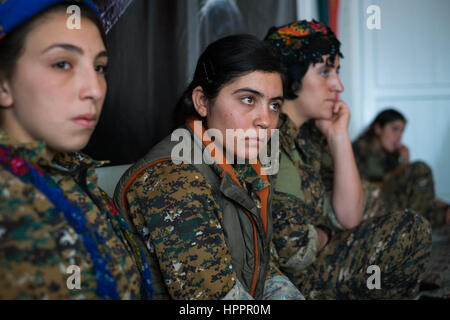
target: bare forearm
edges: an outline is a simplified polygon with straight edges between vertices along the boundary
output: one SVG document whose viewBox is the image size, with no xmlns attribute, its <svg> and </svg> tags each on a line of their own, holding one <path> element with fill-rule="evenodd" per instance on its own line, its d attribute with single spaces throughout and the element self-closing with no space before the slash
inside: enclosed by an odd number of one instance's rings
<svg viewBox="0 0 450 320">
<path fill-rule="evenodd" d="M 338 220 L 344 227 L 350 229 L 355 227 L 362 221 L 363 200 L 364 198 L 360 178 L 354 157 L 350 138 L 347 132 L 343 133 L 337 134 L 327 138 L 334 164 L 334 177 L 332 199 L 332 204 Z"/>
</svg>

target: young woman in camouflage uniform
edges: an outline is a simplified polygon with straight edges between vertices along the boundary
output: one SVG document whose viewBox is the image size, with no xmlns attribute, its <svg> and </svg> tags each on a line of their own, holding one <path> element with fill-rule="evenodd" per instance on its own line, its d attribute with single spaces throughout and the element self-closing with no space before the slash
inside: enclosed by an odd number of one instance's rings
<svg viewBox="0 0 450 320">
<path fill-rule="evenodd" d="M 426 163 L 419 161 L 410 163 L 409 158 L 409 149 L 400 142 L 406 125 L 406 119 L 401 113 L 392 109 L 388 109 L 379 113 L 367 129 L 353 144 L 357 166 L 362 177 L 378 185 L 382 188 L 386 202 L 391 209 L 410 208 L 421 214 L 429 220 L 433 226 L 439 226 L 445 223 L 450 224 L 450 208 L 448 204 L 436 199 L 432 171 Z"/>
<path fill-rule="evenodd" d="M 276 253 L 271 250 L 272 222 L 270 208 L 272 190 L 267 177 L 261 173 L 261 164 L 250 154 L 266 144 L 278 120 L 279 109 L 283 101 L 282 66 L 273 54 L 270 46 L 252 36 L 239 35 L 224 38 L 212 43 L 199 58 L 193 79 L 177 105 L 176 111 L 185 124 L 154 147 L 148 154 L 125 173 L 116 189 L 114 199 L 118 206 L 129 215 L 145 241 L 154 253 L 171 299 L 303 299 L 299 291 L 275 266 Z M 237 136 L 237 143 L 243 143 L 243 149 L 227 145 L 225 150 L 219 150 L 231 133 L 227 129 L 260 130 L 265 134 L 247 138 Z M 178 159 L 173 153 L 181 144 L 186 147 Z M 234 163 L 238 159 L 243 160 L 241 164 Z M 213 131 L 215 140 L 211 142 Z M 196 154 L 201 156 L 196 161 Z"/>
<path fill-rule="evenodd" d="M 407 210 L 387 214 L 382 202 L 377 194 L 380 190 L 367 183 L 361 183 L 355 162 L 348 132 L 350 113 L 347 105 L 338 98 L 343 89 L 339 76 L 340 43 L 328 27 L 315 21 L 302 21 L 269 30 L 266 40 L 278 51 L 280 59 L 288 70 L 286 97 L 279 123 L 281 152 L 280 167 L 275 183 L 275 193 L 272 207 L 274 223 L 274 243 L 279 253 L 281 268 L 299 288 L 306 298 L 323 299 L 405 298 L 413 296 L 417 291 L 420 278 L 427 264 L 431 248 L 430 225 L 420 216 Z M 379 266 L 381 288 L 375 289 L 368 283 L 372 265 Z"/>
<path fill-rule="evenodd" d="M 106 92 L 105 71 L 108 59 L 105 34 L 95 6 L 89 2 L 51 1 L 7 0 L 0 3 L 0 145 L 0 299 L 142 299 L 152 297 L 151 275 L 142 251 L 134 239 L 127 224 L 117 211 L 109 198 L 98 188 L 95 168 L 103 164 L 77 152 L 87 144 L 99 118 Z M 81 10 L 81 30 L 67 29 L 67 7 L 75 3 Z"/>
</svg>

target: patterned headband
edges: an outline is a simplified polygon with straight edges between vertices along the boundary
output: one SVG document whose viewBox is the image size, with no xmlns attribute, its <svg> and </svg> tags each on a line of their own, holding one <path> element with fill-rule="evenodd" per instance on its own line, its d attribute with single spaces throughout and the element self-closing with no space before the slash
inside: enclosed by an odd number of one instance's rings
<svg viewBox="0 0 450 320">
<path fill-rule="evenodd" d="M 333 56 L 338 55 L 342 57 L 340 50 L 340 43 L 331 29 L 327 26 L 314 20 L 310 21 L 303 20 L 280 27 L 272 27 L 265 38 L 265 41 L 269 42 L 281 56 L 284 62 L 317 62 L 321 60 L 322 56 L 327 55 Z"/>
</svg>

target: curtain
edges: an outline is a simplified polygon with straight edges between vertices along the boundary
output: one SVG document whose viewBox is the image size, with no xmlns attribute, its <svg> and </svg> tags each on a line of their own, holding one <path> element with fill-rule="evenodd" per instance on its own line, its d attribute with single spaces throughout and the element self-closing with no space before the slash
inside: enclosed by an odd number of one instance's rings
<svg viewBox="0 0 450 320">
<path fill-rule="evenodd" d="M 132 1 L 133 0 L 93 0 L 93 1 L 101 13 L 101 17 L 103 21 L 105 26 L 106 32 L 109 32 L 114 25 L 123 14 Z"/>
<path fill-rule="evenodd" d="M 196 62 L 200 54 L 209 43 L 221 37 L 235 33 L 251 33 L 262 39 L 271 26 L 285 24 L 296 20 L 296 0 L 289 0 L 135 0 L 115 11 L 112 21 L 123 14 L 108 34 L 110 57 L 108 75 L 108 91 L 100 121 L 89 143 L 84 152 L 99 160 L 111 160 L 111 165 L 125 164 L 134 162 L 144 155 L 159 141 L 173 130 L 173 109 L 179 97 L 189 82 L 194 71 Z M 122 4 L 128 1 L 117 1 Z"/>
<path fill-rule="evenodd" d="M 338 27 L 339 21 L 338 23 L 339 10 L 340 0 L 319 0 L 319 12 L 320 22 L 321 22 L 329 26 L 338 37 Z"/>
</svg>

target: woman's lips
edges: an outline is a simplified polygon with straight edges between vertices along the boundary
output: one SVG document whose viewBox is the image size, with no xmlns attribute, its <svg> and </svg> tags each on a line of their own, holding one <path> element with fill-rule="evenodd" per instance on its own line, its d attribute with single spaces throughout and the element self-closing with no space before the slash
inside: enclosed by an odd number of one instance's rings
<svg viewBox="0 0 450 320">
<path fill-rule="evenodd" d="M 85 114 L 73 119 L 74 122 L 79 125 L 85 128 L 92 129 L 95 127 L 97 120 L 97 119 L 96 115 L 92 114 Z"/>
<path fill-rule="evenodd" d="M 264 143 L 265 143 L 265 139 L 257 138 L 246 138 L 246 141 L 251 145 L 260 145 Z"/>
<path fill-rule="evenodd" d="M 337 103 L 339 101 L 336 99 L 326 99 L 326 101 L 331 102 L 333 105 Z"/>
</svg>

